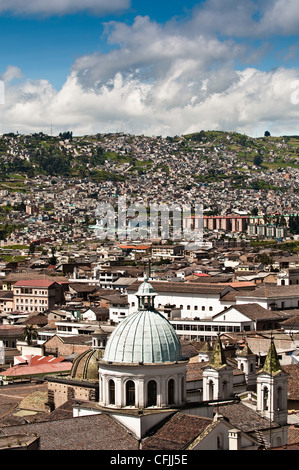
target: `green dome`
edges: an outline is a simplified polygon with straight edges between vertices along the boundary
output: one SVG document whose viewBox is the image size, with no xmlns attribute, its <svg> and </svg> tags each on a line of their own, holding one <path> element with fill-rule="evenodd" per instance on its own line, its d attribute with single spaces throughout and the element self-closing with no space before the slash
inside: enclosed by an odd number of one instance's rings
<svg viewBox="0 0 299 470">
<path fill-rule="evenodd" d="M 76 356 L 73 362 L 72 368 L 70 374 L 71 378 L 82 380 L 98 380 L 99 376 L 98 371 L 98 360 L 102 358 L 103 352 L 99 349 L 90 349 Z"/>
<path fill-rule="evenodd" d="M 106 362 L 129 363 L 135 364 L 142 363 L 159 363 L 174 362 L 182 360 L 181 346 L 177 335 L 173 327 L 165 317 L 155 310 L 142 310 L 131 314 L 119 323 L 108 339 L 103 358 Z"/>
</svg>

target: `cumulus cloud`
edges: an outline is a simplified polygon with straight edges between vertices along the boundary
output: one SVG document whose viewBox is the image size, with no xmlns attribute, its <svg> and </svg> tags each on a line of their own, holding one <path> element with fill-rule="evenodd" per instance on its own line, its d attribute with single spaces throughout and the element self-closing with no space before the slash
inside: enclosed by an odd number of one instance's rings
<svg viewBox="0 0 299 470">
<path fill-rule="evenodd" d="M 143 83 L 133 75 L 124 77 L 118 72 L 109 83 L 96 90 L 86 88 L 81 85 L 73 71 L 69 76 L 61 90 L 57 91 L 45 80 L 24 83 L 8 87 L 6 103 L 0 109 L 5 125 L 1 132 L 16 131 L 27 133 L 41 131 L 49 134 L 51 125 L 55 134 L 70 128 L 76 135 L 82 135 L 103 132 L 123 131 L 137 134 L 154 135 L 178 135 L 203 129 L 233 130 L 253 135 L 262 135 L 266 129 L 278 134 L 298 133 L 298 104 L 291 103 L 291 95 L 297 90 L 291 89 L 297 74 L 292 70 L 281 69 L 269 72 L 263 72 L 249 68 L 238 72 L 232 81 L 219 92 L 208 93 L 201 101 L 193 99 L 170 106 L 166 86 L 163 91 L 166 95 L 166 100 L 156 98 L 155 93 L 161 92 L 154 83 Z M 175 95 L 184 90 L 176 83 Z M 208 79 L 203 88 L 209 88 Z"/>
<path fill-rule="evenodd" d="M 244 47 L 229 40 L 221 41 L 214 37 L 209 39 L 196 30 L 191 37 L 183 32 L 173 24 L 162 26 L 146 17 L 137 16 L 131 26 L 116 22 L 110 22 L 106 24 L 107 41 L 113 48 L 109 53 L 103 54 L 97 53 L 79 58 L 72 67 L 83 87 L 99 87 L 118 72 L 129 75 L 134 74 L 136 78 L 145 82 L 155 82 L 157 90 L 168 84 L 178 82 L 186 84 L 186 92 L 191 93 L 191 83 L 197 87 L 197 93 L 201 88 L 201 83 L 208 75 L 212 75 L 221 67 L 233 62 L 235 58 L 244 53 Z"/>
<path fill-rule="evenodd" d="M 5 83 L 10 83 L 11 81 L 15 79 L 19 79 L 22 77 L 22 73 L 19 67 L 9 65 L 6 70 L 0 77 L 1 80 Z"/>
<path fill-rule="evenodd" d="M 268 37 L 273 34 L 278 35 L 298 35 L 298 30 L 299 12 L 297 0 L 247 0 L 245 3 L 238 0 L 207 0 L 194 6 L 193 16 L 191 24 L 207 34 L 219 34 L 222 36 L 244 38 L 263 38 Z M 187 27 L 190 28 L 190 23 Z"/>
<path fill-rule="evenodd" d="M 7 0 L 0 0 L 0 12 L 12 12 L 16 14 L 35 15 L 52 15 L 73 14 L 82 11 L 87 11 L 96 14 L 101 15 L 126 9 L 130 7 L 130 0 L 84 0 L 84 3 L 80 0 L 50 0 L 52 1 L 44 0 L 10 0 L 8 3 Z"/>
<path fill-rule="evenodd" d="M 20 77 L 21 71 L 9 67 L 2 77 L 7 76 L 6 101 L 0 108 L 5 126 L 0 131 L 18 130 L 22 132 L 44 131 L 49 132 L 51 124 L 55 133 L 69 129 L 78 135 L 102 132 L 123 131 L 138 134 L 175 135 L 207 129 L 233 130 L 251 135 L 263 135 L 266 128 L 273 134 L 298 133 L 299 104 L 290 98 L 297 90 L 292 88 L 298 77 L 299 70 L 281 67 L 271 71 L 262 71 L 246 65 L 249 56 L 253 59 L 254 55 L 244 41 L 240 42 L 235 38 L 253 34 L 253 27 L 260 38 L 280 23 L 282 32 L 287 25 L 291 26 L 289 15 L 277 19 L 273 12 L 281 7 L 283 0 L 262 1 L 263 9 L 257 10 L 255 1 L 241 2 L 234 0 L 218 0 L 208 0 L 194 10 L 192 18 L 181 23 L 174 19 L 163 25 L 156 23 L 148 17 L 137 16 L 131 25 L 115 21 L 105 24 L 104 38 L 110 47 L 109 52 L 86 55 L 76 60 L 61 90 L 55 90 L 48 81 L 12 80 Z M 215 33 L 223 27 L 223 38 Z M 236 63 L 244 65 L 236 68 Z"/>
</svg>

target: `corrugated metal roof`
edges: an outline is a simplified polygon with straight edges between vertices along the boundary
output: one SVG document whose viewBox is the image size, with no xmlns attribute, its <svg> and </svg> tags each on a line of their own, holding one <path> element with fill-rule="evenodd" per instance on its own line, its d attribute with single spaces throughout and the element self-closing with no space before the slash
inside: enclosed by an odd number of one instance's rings
<svg viewBox="0 0 299 470">
<path fill-rule="evenodd" d="M 28 365 L 17 365 L 7 369 L 0 373 L 0 376 L 5 377 L 15 377 L 30 376 L 44 374 L 64 372 L 70 371 L 72 367 L 72 362 L 62 362 L 61 363 L 49 364 L 51 363 L 30 366 Z"/>
</svg>

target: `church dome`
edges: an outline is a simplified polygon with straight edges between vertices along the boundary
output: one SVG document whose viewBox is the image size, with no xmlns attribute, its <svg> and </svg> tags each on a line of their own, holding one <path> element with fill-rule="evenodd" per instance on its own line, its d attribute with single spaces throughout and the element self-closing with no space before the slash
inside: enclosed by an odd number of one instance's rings
<svg viewBox="0 0 299 470">
<path fill-rule="evenodd" d="M 90 349 L 80 354 L 75 357 L 70 374 L 71 378 L 79 380 L 98 380 L 99 376 L 98 371 L 98 360 L 102 358 L 103 352 L 99 349 Z"/>
<path fill-rule="evenodd" d="M 141 363 L 159 363 L 174 362 L 182 360 L 181 344 L 173 327 L 167 319 L 157 311 L 144 309 L 131 314 L 126 319 L 122 320 L 112 333 L 107 343 L 103 359 L 107 362 L 128 363 L 136 364 Z"/>
<path fill-rule="evenodd" d="M 139 287 L 136 295 L 138 296 L 143 295 L 156 295 L 152 286 L 146 279 L 143 283 L 141 283 Z"/>
</svg>

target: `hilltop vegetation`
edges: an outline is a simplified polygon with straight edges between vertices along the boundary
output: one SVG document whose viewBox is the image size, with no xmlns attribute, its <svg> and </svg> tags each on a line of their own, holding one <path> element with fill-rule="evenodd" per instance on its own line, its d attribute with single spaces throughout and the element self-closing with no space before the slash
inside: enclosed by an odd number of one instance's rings
<svg viewBox="0 0 299 470">
<path fill-rule="evenodd" d="M 14 175 L 22 175 L 30 178 L 38 175 L 53 176 L 62 176 L 72 178 L 89 178 L 94 181 L 121 181 L 133 175 L 141 175 L 161 171 L 169 175 L 172 162 L 171 156 L 186 158 L 186 164 L 191 161 L 199 164 L 199 171 L 194 175 L 195 181 L 205 183 L 220 182 L 232 176 L 232 171 L 226 171 L 231 163 L 234 167 L 233 184 L 237 187 L 244 187 L 240 182 L 246 170 L 255 174 L 260 171 L 277 170 L 288 168 L 299 168 L 299 136 L 265 137 L 254 138 L 233 132 L 206 131 L 175 137 L 154 137 L 134 136 L 123 134 L 99 134 L 92 136 L 75 137 L 68 131 L 55 137 L 41 133 L 32 135 L 4 134 L 0 139 L 0 169 L 2 178 L 7 179 Z M 252 187 L 263 190 L 265 184 L 267 189 L 276 189 L 274 185 L 255 181 Z M 163 146 L 165 153 L 165 162 L 157 161 L 157 153 Z M 220 164 L 209 169 L 208 164 L 216 160 Z M 119 139 L 122 135 L 122 144 L 114 145 Z"/>
</svg>

